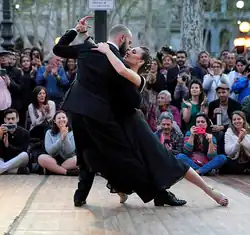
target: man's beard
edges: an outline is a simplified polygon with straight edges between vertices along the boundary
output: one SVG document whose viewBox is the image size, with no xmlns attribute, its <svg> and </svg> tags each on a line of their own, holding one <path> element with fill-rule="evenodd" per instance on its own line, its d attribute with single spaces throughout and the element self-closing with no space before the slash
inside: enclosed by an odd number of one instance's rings
<svg viewBox="0 0 250 235">
<path fill-rule="evenodd" d="M 177 63 L 180 67 L 184 67 L 185 63 L 186 62 L 180 61 L 177 62 Z"/>
<path fill-rule="evenodd" d="M 228 102 L 228 98 L 220 98 L 220 103 L 223 104 L 227 104 Z"/>
<path fill-rule="evenodd" d="M 167 128 L 163 128 L 163 133 L 167 135 L 170 135 L 171 131 L 171 130 Z"/>
<path fill-rule="evenodd" d="M 119 48 L 120 55 L 123 57 L 126 55 L 127 50 L 126 46 L 126 42 L 124 41 Z"/>
</svg>

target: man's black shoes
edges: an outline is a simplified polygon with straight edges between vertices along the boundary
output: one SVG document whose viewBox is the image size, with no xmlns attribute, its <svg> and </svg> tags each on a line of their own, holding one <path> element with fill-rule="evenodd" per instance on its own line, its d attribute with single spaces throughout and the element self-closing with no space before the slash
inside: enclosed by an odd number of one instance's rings
<svg viewBox="0 0 250 235">
<path fill-rule="evenodd" d="M 166 205 L 173 206 L 182 206 L 186 204 L 187 202 L 188 201 L 177 199 L 176 196 L 174 194 L 168 191 L 163 191 L 161 192 L 160 192 L 158 196 L 154 199 L 154 205 L 157 206 L 162 206 Z"/>
</svg>

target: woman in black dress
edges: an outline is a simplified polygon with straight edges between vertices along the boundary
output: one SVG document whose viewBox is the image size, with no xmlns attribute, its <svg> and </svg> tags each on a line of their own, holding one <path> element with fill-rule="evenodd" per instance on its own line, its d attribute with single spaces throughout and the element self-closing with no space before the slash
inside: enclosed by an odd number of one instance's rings
<svg viewBox="0 0 250 235">
<path fill-rule="evenodd" d="M 172 153 L 168 152 L 160 142 L 153 134 L 147 123 L 135 112 L 128 117 L 124 116 L 118 118 L 121 125 L 127 136 L 135 147 L 134 149 L 136 153 L 137 158 L 131 159 L 131 165 L 126 160 L 127 173 L 123 169 L 123 176 L 117 169 L 121 170 L 124 159 L 119 159 L 119 155 L 116 159 L 105 158 L 105 165 L 100 164 L 95 161 L 95 165 L 92 169 L 103 174 L 108 181 L 110 185 L 118 191 L 126 193 L 133 193 L 133 187 L 137 187 L 136 192 L 139 190 L 146 191 L 147 189 L 143 188 L 143 181 L 150 181 L 157 191 L 158 190 L 168 189 L 174 184 L 183 178 L 185 178 L 194 184 L 199 187 L 219 204 L 223 206 L 227 206 L 229 201 L 225 195 L 216 191 L 211 187 L 191 168 L 175 158 Z M 105 54 L 116 71 L 121 75 L 137 86 L 141 91 L 144 87 L 146 82 L 144 78 L 137 74 L 145 73 L 145 68 L 148 68 L 151 62 L 148 49 L 144 47 L 137 47 L 129 50 L 124 58 L 125 63 L 129 65 L 130 69 L 126 68 L 124 64 L 116 57 L 110 49 L 108 44 L 104 43 L 99 43 L 98 48 L 92 49 Z M 131 179 L 131 173 L 138 183 L 141 179 L 141 189 L 138 184 L 136 185 L 130 185 L 126 181 L 127 177 Z M 145 172 L 148 177 L 147 179 L 143 179 L 139 172 Z"/>
</svg>

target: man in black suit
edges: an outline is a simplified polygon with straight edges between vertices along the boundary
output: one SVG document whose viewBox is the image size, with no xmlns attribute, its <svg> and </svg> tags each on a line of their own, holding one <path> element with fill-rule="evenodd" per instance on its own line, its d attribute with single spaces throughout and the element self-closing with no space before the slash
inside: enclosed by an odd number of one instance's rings
<svg viewBox="0 0 250 235">
<path fill-rule="evenodd" d="M 234 100 L 229 97 L 230 93 L 230 90 L 227 84 L 220 84 L 216 89 L 219 99 L 210 102 L 208 110 L 208 115 L 209 119 L 211 119 L 214 125 L 212 130 L 217 140 L 218 145 L 217 148 L 218 154 L 225 154 L 224 145 L 224 139 L 225 133 L 227 130 L 229 126 L 233 111 L 241 110 L 241 104 L 235 100 Z M 221 115 L 221 123 L 222 124 L 218 125 L 217 120 L 217 115 Z"/>
<path fill-rule="evenodd" d="M 94 165 L 96 170 L 95 161 L 90 162 L 93 158 L 88 156 L 95 153 L 95 159 L 99 155 L 103 164 L 105 164 L 105 156 L 115 156 L 119 155 L 130 156 L 135 154 L 134 147 L 129 140 L 116 120 L 117 118 L 127 116 L 134 112 L 134 107 L 139 107 L 141 100 L 140 93 L 136 87 L 117 73 L 109 62 L 105 55 L 89 50 L 94 47 L 88 40 L 83 44 L 68 46 L 74 39 L 77 35 L 77 31 L 83 32 L 79 23 L 75 29 L 66 32 L 55 46 L 53 50 L 54 54 L 64 58 L 74 58 L 78 59 L 78 65 L 77 78 L 66 95 L 63 108 L 71 113 L 72 128 L 74 135 L 77 152 L 78 165 L 80 166 L 80 180 L 74 198 L 75 206 L 80 206 L 86 203 L 86 199 L 91 188 L 95 173 L 87 168 Z M 122 25 L 116 25 L 109 31 L 109 42 L 110 48 L 116 56 L 122 60 L 122 56 L 125 54 L 131 43 L 132 35 L 129 29 Z M 170 192 L 165 192 L 165 204 L 176 205 L 182 205 L 187 202 L 179 200 Z M 150 189 L 148 198 L 157 197 L 157 195 L 150 194 Z M 129 96 L 127 95 L 129 90 Z"/>
</svg>

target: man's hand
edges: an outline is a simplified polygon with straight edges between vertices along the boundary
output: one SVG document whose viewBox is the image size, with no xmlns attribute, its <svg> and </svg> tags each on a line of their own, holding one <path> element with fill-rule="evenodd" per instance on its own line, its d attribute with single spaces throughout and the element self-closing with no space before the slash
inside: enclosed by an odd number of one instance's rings
<svg viewBox="0 0 250 235">
<path fill-rule="evenodd" d="M 8 128 L 2 125 L 1 125 L 0 129 L 2 130 L 3 134 L 7 133 L 8 132 Z"/>
<path fill-rule="evenodd" d="M 178 84 L 180 84 L 181 85 L 185 83 L 180 75 L 179 77 L 178 75 L 177 80 Z"/>
<path fill-rule="evenodd" d="M 221 113 L 222 110 L 219 108 L 215 108 L 213 112 L 215 114 Z"/>
<path fill-rule="evenodd" d="M 3 142 L 6 148 L 10 147 L 9 146 L 8 137 L 8 133 L 5 133 L 3 137 Z"/>
<path fill-rule="evenodd" d="M 5 133 L 3 128 L 1 126 L 0 128 L 0 139 L 3 139 L 4 132 Z"/>
<path fill-rule="evenodd" d="M 215 132 L 219 132 L 223 130 L 224 130 L 224 126 L 213 125 L 215 126 L 212 127 L 212 131 Z"/>
<path fill-rule="evenodd" d="M 88 33 L 87 31 L 89 30 L 87 29 L 92 27 L 88 25 L 88 20 L 94 18 L 91 16 L 86 16 L 82 18 L 76 26 L 75 29 L 76 29 L 78 33 L 86 33 L 84 34 Z"/>
</svg>

